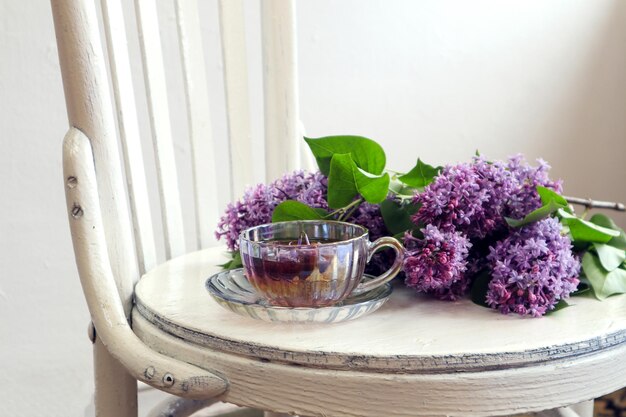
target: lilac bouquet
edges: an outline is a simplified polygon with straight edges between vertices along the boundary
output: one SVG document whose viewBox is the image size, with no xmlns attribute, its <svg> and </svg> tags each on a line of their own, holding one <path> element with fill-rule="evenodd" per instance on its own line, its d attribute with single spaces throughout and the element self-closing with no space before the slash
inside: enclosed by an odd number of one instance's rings
<svg viewBox="0 0 626 417">
<path fill-rule="evenodd" d="M 562 183 L 549 179 L 549 165 L 540 159 L 536 165 L 529 164 L 519 155 L 504 161 L 491 161 L 477 155 L 469 162 L 434 168 L 420 160 L 405 174 L 385 170 L 386 156 L 380 145 L 369 139 L 356 136 L 337 136 L 316 139 L 305 138 L 317 161 L 320 171 L 312 173 L 298 171 L 287 174 L 268 185 L 260 184 L 247 190 L 241 200 L 229 205 L 218 225 L 216 236 L 225 242 L 233 255 L 232 261 L 222 266 L 229 268 L 239 267 L 237 240 L 240 232 L 249 227 L 270 222 L 300 219 L 331 219 L 356 223 L 369 229 L 371 240 L 387 235 L 403 239 L 406 250 L 402 273 L 407 287 L 442 300 L 454 301 L 469 296 L 476 303 L 502 312 L 537 317 L 564 306 L 568 297 L 589 290 L 599 299 L 626 291 L 626 234 L 605 214 L 596 214 L 587 220 L 574 214 L 570 202 L 623 210 L 624 205 L 561 197 Z M 386 252 L 377 253 L 367 272 L 376 273 L 385 269 L 392 260 Z"/>
</svg>

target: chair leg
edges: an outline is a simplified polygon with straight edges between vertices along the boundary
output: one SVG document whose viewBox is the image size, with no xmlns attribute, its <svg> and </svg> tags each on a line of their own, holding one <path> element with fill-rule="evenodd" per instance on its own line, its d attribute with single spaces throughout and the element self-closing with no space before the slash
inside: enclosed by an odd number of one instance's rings
<svg viewBox="0 0 626 417">
<path fill-rule="evenodd" d="M 570 406 L 551 410 L 546 410 L 535 414 L 536 417 L 593 417 L 593 409 L 594 401 L 590 400 Z"/>
<path fill-rule="evenodd" d="M 137 417 L 137 381 L 129 375 L 125 368 L 114 358 L 110 355 L 106 348 L 102 343 L 98 337 L 94 344 L 95 403 L 96 417 Z"/>
<path fill-rule="evenodd" d="M 587 401 L 570 406 L 570 407 L 573 411 L 577 412 L 580 417 L 593 417 L 594 413 L 594 400 L 591 400 Z"/>
</svg>

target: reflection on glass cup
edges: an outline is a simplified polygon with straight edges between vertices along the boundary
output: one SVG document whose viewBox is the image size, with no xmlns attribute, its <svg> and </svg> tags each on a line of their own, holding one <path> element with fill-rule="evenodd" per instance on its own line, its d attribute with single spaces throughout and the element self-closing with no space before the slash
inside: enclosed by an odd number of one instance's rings
<svg viewBox="0 0 626 417">
<path fill-rule="evenodd" d="M 278 306 L 293 307 L 321 307 L 336 304 L 350 295 L 363 293 L 386 283 L 396 276 L 402 265 L 403 246 L 395 238 L 383 237 L 373 242 L 368 241 L 368 229 L 354 224 L 334 221 L 313 220 L 275 223 L 262 225 L 245 230 L 240 236 L 240 250 L 246 276 L 253 287 L 267 298 L 268 303 Z M 384 247 L 392 247 L 396 253 L 395 261 L 389 270 L 374 279 L 362 283 L 365 266 L 375 252 Z"/>
</svg>

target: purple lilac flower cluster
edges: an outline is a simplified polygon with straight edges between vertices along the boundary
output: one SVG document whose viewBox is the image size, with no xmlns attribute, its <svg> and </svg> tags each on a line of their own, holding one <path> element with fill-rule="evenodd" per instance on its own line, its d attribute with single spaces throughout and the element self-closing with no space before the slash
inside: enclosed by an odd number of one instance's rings
<svg viewBox="0 0 626 417">
<path fill-rule="evenodd" d="M 367 228 L 369 231 L 369 237 L 372 241 L 389 234 L 385 225 L 381 214 L 379 205 L 365 202 L 361 204 L 349 220 L 351 222 Z"/>
<path fill-rule="evenodd" d="M 536 190 L 537 185 L 550 188 L 557 192 L 562 192 L 561 182 L 551 181 L 548 176 L 549 165 L 539 158 L 537 167 L 530 166 L 520 154 L 510 158 L 506 163 L 499 161 L 489 162 L 478 156 L 472 162 L 446 166 L 438 177 L 423 192 L 416 195 L 415 201 L 423 205 L 415 216 L 416 223 L 434 224 L 443 229 L 461 231 L 471 238 L 484 238 L 496 231 L 505 228 L 504 216 L 515 218 L 521 218 L 531 211 L 541 206 L 541 202 Z"/>
<path fill-rule="evenodd" d="M 548 175 L 549 167 L 544 161 L 538 159 L 538 167 L 531 166 L 520 156 L 514 156 L 503 162 L 489 162 L 478 156 L 472 162 L 446 166 L 433 182 L 413 198 L 421 207 L 412 220 L 419 227 L 427 225 L 422 231 L 424 238 L 420 240 L 407 235 L 405 245 L 416 249 L 408 250 L 404 262 L 406 285 L 444 300 L 455 300 L 468 293 L 473 277 L 486 268 L 493 275 L 486 301 L 493 308 L 499 309 L 502 313 L 515 312 L 521 315 L 541 316 L 554 307 L 559 300 L 568 297 L 577 287 L 580 262 L 573 253 L 569 239 L 562 235 L 559 221 L 549 219 L 518 229 L 510 229 L 503 217 L 521 218 L 542 205 L 536 189 L 539 185 L 561 192 L 561 183 L 550 180 Z M 430 253 L 436 248 L 436 254 L 443 253 L 446 263 L 435 264 Z M 443 234 L 448 245 L 439 247 L 436 243 Z"/>
<path fill-rule="evenodd" d="M 326 199 L 327 189 L 327 178 L 320 172 L 309 173 L 302 171 L 295 171 L 281 177 L 268 185 L 261 184 L 248 188 L 240 200 L 228 205 L 224 214 L 219 221 L 216 233 L 217 240 L 223 239 L 230 250 L 238 250 L 238 244 L 239 234 L 247 228 L 270 222 L 274 208 L 284 200 L 295 200 L 316 208 L 328 209 L 328 204 Z M 361 225 L 369 229 L 372 240 L 388 234 L 381 215 L 379 206 L 367 203 L 362 203 L 348 221 Z"/>
<path fill-rule="evenodd" d="M 320 172 L 309 173 L 299 170 L 289 174 L 284 175 L 272 183 L 268 186 L 273 189 L 279 202 L 289 199 L 301 202 L 315 208 L 319 208 L 328 209 L 328 204 L 326 199 L 327 189 L 327 178 Z"/>
<path fill-rule="evenodd" d="M 223 239 L 230 250 L 238 250 L 238 244 L 239 234 L 247 228 L 270 222 L 274 208 L 280 203 L 288 199 L 296 200 L 316 208 L 329 208 L 326 200 L 327 178 L 319 172 L 309 173 L 302 171 L 296 171 L 285 175 L 268 185 L 259 184 L 246 190 L 242 199 L 228 205 L 224 214 L 219 221 L 216 233 L 217 240 Z"/>
<path fill-rule="evenodd" d="M 504 315 L 511 312 L 539 317 L 555 307 L 559 300 L 566 298 L 577 288 L 579 281 L 580 263 L 572 253 L 570 239 L 562 234 L 562 228 L 558 219 L 548 218 L 513 231 L 504 239 L 498 242 L 491 249 L 487 259 L 490 265 L 492 276 L 486 300 L 491 307 L 499 309 Z"/>
<path fill-rule="evenodd" d="M 415 202 L 421 204 L 421 208 L 415 216 L 415 223 L 433 224 L 443 230 L 450 231 L 454 230 L 464 233 L 470 238 L 483 238 L 504 226 L 503 213 L 504 204 L 514 185 L 511 179 L 511 174 L 503 163 L 499 162 L 489 163 L 481 158 L 475 158 L 474 162 L 447 166 L 423 192 L 416 195 Z"/>
<path fill-rule="evenodd" d="M 403 265 L 403 269 L 405 273 L 405 283 L 419 291 L 431 293 L 442 298 L 456 298 L 457 283 L 463 280 L 467 265 L 467 257 L 471 244 L 468 238 L 458 232 L 443 231 L 432 225 L 427 225 L 422 231 L 423 239 L 414 238 L 410 233 L 406 234 L 404 241 L 407 250 Z M 449 290 L 454 286 L 454 291 Z"/>
</svg>

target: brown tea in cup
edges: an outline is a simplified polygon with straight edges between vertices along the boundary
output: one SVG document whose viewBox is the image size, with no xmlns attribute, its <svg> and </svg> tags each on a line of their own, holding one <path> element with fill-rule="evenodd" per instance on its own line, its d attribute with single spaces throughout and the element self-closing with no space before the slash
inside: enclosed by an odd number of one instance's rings
<svg viewBox="0 0 626 417">
<path fill-rule="evenodd" d="M 395 238 L 384 237 L 372 243 L 369 242 L 367 229 L 354 224 L 331 221 L 295 221 L 261 225 L 242 232 L 240 239 L 240 248 L 245 274 L 252 286 L 264 296 L 271 305 L 290 307 L 321 307 L 336 304 L 350 295 L 364 292 L 390 281 L 401 269 L 403 247 Z M 396 260 L 390 269 L 382 275 L 370 281 L 362 283 L 365 266 L 375 251 L 386 246 L 393 248 L 396 252 Z"/>
</svg>

